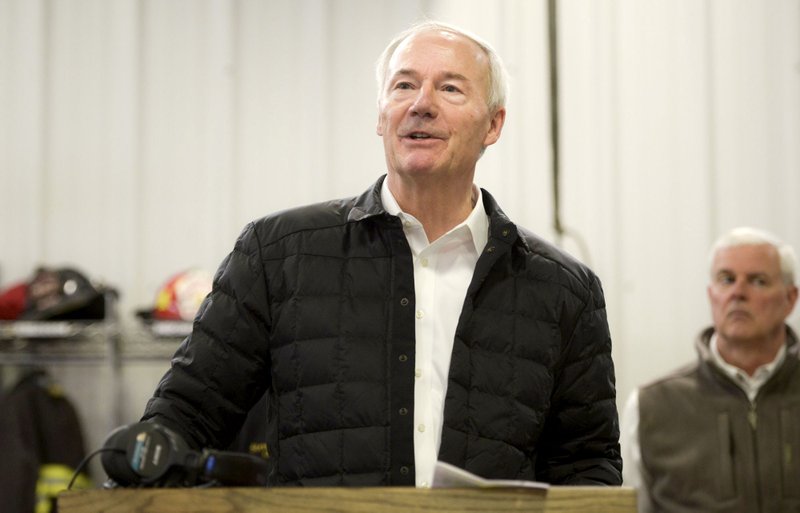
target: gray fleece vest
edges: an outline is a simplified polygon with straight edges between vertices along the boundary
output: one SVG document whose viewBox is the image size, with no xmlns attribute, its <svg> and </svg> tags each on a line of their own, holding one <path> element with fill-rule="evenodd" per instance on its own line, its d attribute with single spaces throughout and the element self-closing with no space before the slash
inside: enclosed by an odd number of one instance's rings
<svg viewBox="0 0 800 513">
<path fill-rule="evenodd" d="M 708 343 L 712 330 L 702 333 L 697 343 L 699 361 L 641 389 L 639 397 L 640 417 L 639 433 L 643 467 L 643 486 L 648 486 L 654 512 L 696 512 L 787 513 L 800 512 L 800 373 L 798 369 L 797 338 L 788 327 L 789 346 L 786 360 L 760 391 L 754 403 L 750 402 L 744 392 L 715 366 L 711 363 Z"/>
</svg>

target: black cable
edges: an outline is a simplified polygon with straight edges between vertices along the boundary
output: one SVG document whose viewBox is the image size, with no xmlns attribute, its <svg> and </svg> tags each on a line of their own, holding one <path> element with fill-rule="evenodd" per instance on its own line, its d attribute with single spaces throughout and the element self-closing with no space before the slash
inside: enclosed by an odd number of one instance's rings
<svg viewBox="0 0 800 513">
<path fill-rule="evenodd" d="M 550 103 L 550 124 L 552 159 L 553 225 L 559 247 L 563 247 L 563 238 L 567 236 L 572 238 L 578 246 L 584 263 L 591 266 L 588 247 L 582 237 L 576 232 L 567 228 L 562 221 L 561 216 L 560 163 L 560 122 L 559 99 L 558 48 L 558 23 L 557 0 L 548 0 L 548 7 L 547 12 L 548 24 Z"/>
<path fill-rule="evenodd" d="M 553 218 L 555 232 L 559 238 L 565 233 L 561 222 L 560 209 L 560 150 L 559 95 L 558 54 L 557 37 L 557 7 L 556 0 L 548 0 L 548 33 L 549 51 L 550 117 L 550 124 L 552 159 L 553 197 Z"/>
<path fill-rule="evenodd" d="M 101 453 L 106 452 L 111 452 L 124 453 L 126 452 L 120 449 L 107 447 L 103 447 L 92 452 L 83 458 L 74 471 L 69 483 L 66 489 L 70 491 L 75 481 L 80 474 L 83 469 L 88 463 L 90 459 Z"/>
</svg>

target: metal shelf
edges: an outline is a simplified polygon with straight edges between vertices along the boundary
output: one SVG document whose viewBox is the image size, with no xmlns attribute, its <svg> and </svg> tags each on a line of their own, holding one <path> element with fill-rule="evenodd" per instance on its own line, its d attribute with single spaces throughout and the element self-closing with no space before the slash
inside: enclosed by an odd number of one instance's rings
<svg viewBox="0 0 800 513">
<path fill-rule="evenodd" d="M 119 340 L 119 333 L 116 325 L 105 321 L 0 321 L 0 364 L 37 364 L 107 362 L 114 356 Z"/>
<path fill-rule="evenodd" d="M 192 323 L 180 321 L 154 321 L 140 323 L 133 329 L 126 331 L 120 349 L 119 357 L 123 361 L 137 361 L 170 360 L 182 340 L 191 333 Z"/>
<path fill-rule="evenodd" d="M 59 364 L 66 363 L 111 362 L 115 364 L 127 361 L 169 360 L 182 340 L 191 333 L 192 323 L 179 321 L 158 321 L 141 324 L 123 333 L 116 323 L 105 321 L 0 321 L 0 364 Z"/>
</svg>

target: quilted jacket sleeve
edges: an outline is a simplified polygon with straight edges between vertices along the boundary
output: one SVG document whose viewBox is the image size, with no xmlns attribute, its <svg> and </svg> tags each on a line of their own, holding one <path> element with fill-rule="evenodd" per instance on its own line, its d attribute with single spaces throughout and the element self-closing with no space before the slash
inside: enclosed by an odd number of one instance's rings
<svg viewBox="0 0 800 513">
<path fill-rule="evenodd" d="M 171 368 L 162 379 L 147 406 L 142 419 L 159 422 L 177 431 L 193 448 L 226 447 L 232 440 L 250 408 L 262 395 L 270 380 L 267 348 L 270 328 L 269 306 L 267 300 L 267 287 L 260 256 L 260 246 L 254 225 L 250 224 L 243 230 L 232 251 L 221 264 L 215 276 L 212 291 L 201 306 L 195 319 L 191 335 L 180 345 L 171 362 Z"/>
<path fill-rule="evenodd" d="M 564 485 L 620 485 L 622 463 L 620 454 L 618 417 L 616 402 L 614 368 L 611 353 L 611 340 L 606 317 L 605 303 L 601 286 L 597 278 L 590 274 L 591 278 L 588 300 L 580 313 L 572 335 L 565 348 L 552 397 L 552 410 L 539 445 L 540 449 L 537 461 L 537 475 L 547 482 Z"/>
</svg>

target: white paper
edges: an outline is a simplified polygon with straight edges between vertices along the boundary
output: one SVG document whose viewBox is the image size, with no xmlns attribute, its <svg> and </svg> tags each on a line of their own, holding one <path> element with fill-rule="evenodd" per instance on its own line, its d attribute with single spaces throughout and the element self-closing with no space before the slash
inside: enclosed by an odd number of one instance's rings
<svg viewBox="0 0 800 513">
<path fill-rule="evenodd" d="M 454 488 L 477 487 L 518 487 L 542 489 L 547 489 L 549 484 L 541 482 L 521 480 L 508 480 L 486 479 L 478 476 L 467 471 L 447 463 L 438 460 L 435 466 L 432 488 Z"/>
</svg>

